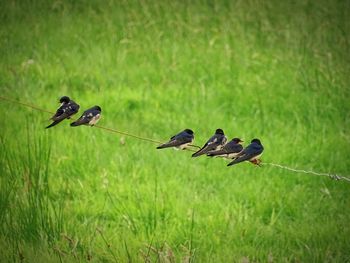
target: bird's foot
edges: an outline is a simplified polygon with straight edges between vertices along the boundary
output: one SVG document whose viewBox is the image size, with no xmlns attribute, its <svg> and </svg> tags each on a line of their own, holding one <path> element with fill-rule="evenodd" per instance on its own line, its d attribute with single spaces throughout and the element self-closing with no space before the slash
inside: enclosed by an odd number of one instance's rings
<svg viewBox="0 0 350 263">
<path fill-rule="evenodd" d="M 261 163 L 262 161 L 259 159 L 255 159 L 250 161 L 251 163 L 260 167 L 262 166 Z"/>
</svg>

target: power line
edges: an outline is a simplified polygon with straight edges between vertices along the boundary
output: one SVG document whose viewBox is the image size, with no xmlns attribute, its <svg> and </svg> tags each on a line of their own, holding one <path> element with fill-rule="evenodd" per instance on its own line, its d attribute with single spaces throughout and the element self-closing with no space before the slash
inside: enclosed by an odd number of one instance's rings
<svg viewBox="0 0 350 263">
<path fill-rule="evenodd" d="M 335 174 L 323 173 L 316 172 L 309 170 L 307 170 L 297 169 L 286 166 L 279 164 L 262 162 L 263 165 L 268 165 L 282 169 L 283 169 L 294 172 L 299 173 L 311 174 L 321 176 L 326 176 L 334 180 L 343 180 L 349 182 L 350 182 L 350 178 L 348 177 L 343 176 Z M 105 127 L 98 125 L 97 125 L 92 126 L 106 131 L 107 131 L 123 135 L 145 141 L 152 142 L 150 143 L 163 144 L 160 141 L 136 135 L 110 128 Z M 0 99 L 13 103 L 31 108 L 35 110 L 36 110 L 47 113 L 53 114 L 55 113 L 35 106 L 30 104 L 11 99 L 10 99 L 6 97 L 0 96 Z M 201 148 L 199 146 L 190 144 L 189 146 L 197 148 Z M 195 152 L 197 150 L 187 148 L 186 150 Z"/>
</svg>

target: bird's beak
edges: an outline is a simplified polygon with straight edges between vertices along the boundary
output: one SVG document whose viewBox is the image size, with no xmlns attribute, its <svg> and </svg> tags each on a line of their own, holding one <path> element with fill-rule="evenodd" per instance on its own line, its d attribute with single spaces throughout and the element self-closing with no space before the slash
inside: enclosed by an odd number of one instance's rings
<svg viewBox="0 0 350 263">
<path fill-rule="evenodd" d="M 245 141 L 241 140 L 240 139 L 240 143 L 243 143 Z"/>
</svg>

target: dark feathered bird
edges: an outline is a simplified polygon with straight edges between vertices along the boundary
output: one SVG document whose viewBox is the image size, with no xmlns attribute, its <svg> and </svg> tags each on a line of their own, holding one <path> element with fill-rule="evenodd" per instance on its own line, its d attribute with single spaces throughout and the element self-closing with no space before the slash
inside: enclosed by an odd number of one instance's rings
<svg viewBox="0 0 350 263">
<path fill-rule="evenodd" d="M 250 144 L 237 155 L 236 159 L 235 159 L 227 165 L 229 166 L 234 165 L 244 161 L 249 161 L 255 164 L 259 165 L 261 161 L 259 159 L 260 156 L 262 155 L 264 148 L 259 139 L 253 139 Z"/>
<path fill-rule="evenodd" d="M 72 115 L 76 114 L 79 110 L 80 106 L 68 97 L 66 96 L 62 96 L 59 101 L 61 104 L 61 105 L 57 110 L 55 114 L 49 119 L 53 121 L 49 126 L 45 127 L 48 128 L 52 127 L 56 125 L 65 119 L 69 119 Z"/>
<path fill-rule="evenodd" d="M 214 151 L 209 151 L 206 156 L 215 157 L 213 156 L 229 158 L 231 159 L 234 158 L 243 150 L 243 146 L 241 144 L 243 141 L 241 139 L 237 138 L 233 138 L 231 141 L 224 145 L 222 149 Z"/>
<path fill-rule="evenodd" d="M 169 141 L 157 147 L 157 149 L 161 149 L 165 148 L 174 147 L 181 149 L 184 149 L 189 146 L 188 145 L 192 143 L 194 139 L 194 132 L 190 129 L 185 129 L 185 130 L 171 137 Z"/>
<path fill-rule="evenodd" d="M 214 135 L 206 142 L 202 148 L 192 155 L 192 157 L 196 157 L 207 153 L 210 151 L 218 150 L 222 148 L 225 144 L 227 141 L 227 139 L 222 129 L 217 129 Z"/>
<path fill-rule="evenodd" d="M 101 117 L 101 109 L 99 106 L 95 106 L 85 111 L 79 119 L 69 125 L 73 126 L 88 125 L 93 126 L 98 122 Z"/>
</svg>

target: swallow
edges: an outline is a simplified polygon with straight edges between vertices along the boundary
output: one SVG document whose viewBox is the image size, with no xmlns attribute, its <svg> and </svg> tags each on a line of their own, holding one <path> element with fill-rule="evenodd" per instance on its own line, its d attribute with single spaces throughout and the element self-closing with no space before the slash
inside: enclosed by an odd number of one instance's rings
<svg viewBox="0 0 350 263">
<path fill-rule="evenodd" d="M 101 109 L 99 106 L 95 106 L 85 111 L 79 119 L 69 125 L 74 126 L 86 125 L 93 126 L 98 122 L 101 117 Z"/>
<path fill-rule="evenodd" d="M 157 147 L 157 149 L 161 149 L 165 148 L 174 147 L 181 149 L 185 149 L 186 148 L 193 142 L 194 138 L 194 132 L 190 129 L 185 129 L 185 130 L 171 137 L 169 141 L 167 143 L 161 144 L 161 145 Z"/>
<path fill-rule="evenodd" d="M 243 141 L 241 139 L 237 138 L 233 138 L 231 141 L 224 145 L 222 149 L 214 151 L 209 151 L 207 154 L 207 156 L 213 157 L 215 156 L 219 157 L 223 157 L 231 159 L 235 158 L 243 149 L 243 147 L 241 144 Z"/>
<path fill-rule="evenodd" d="M 45 127 L 48 128 L 52 127 L 56 125 L 65 119 L 70 119 L 71 116 L 75 114 L 79 111 L 80 106 L 72 100 L 67 96 L 62 96 L 59 101 L 61 104 L 54 115 L 49 119 L 53 121 L 49 126 Z"/>
<path fill-rule="evenodd" d="M 229 166 L 234 165 L 244 161 L 249 161 L 254 164 L 259 165 L 261 162 L 262 161 L 258 158 L 262 155 L 264 148 L 259 139 L 253 139 L 250 144 L 237 155 L 236 159 L 235 159 L 226 166 Z"/>
<path fill-rule="evenodd" d="M 227 141 L 227 139 L 222 129 L 217 129 L 215 133 L 205 144 L 202 148 L 193 154 L 192 153 L 192 157 L 196 157 L 207 153 L 210 151 L 220 150 Z"/>
</svg>

